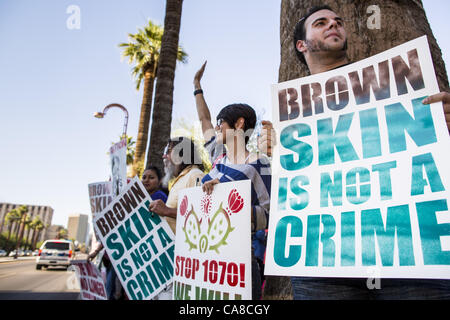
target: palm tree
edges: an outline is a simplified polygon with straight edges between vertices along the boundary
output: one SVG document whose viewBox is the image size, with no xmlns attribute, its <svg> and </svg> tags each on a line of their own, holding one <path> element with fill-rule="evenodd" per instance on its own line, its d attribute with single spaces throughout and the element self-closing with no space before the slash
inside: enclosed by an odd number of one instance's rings
<svg viewBox="0 0 450 320">
<path fill-rule="evenodd" d="M 17 210 L 19 214 L 20 218 L 19 222 L 19 226 L 17 235 L 16 240 L 16 254 L 15 258 L 17 257 L 17 253 L 22 241 L 24 231 L 25 227 L 25 223 L 27 216 L 28 211 L 28 207 L 25 205 L 21 205 Z"/>
<path fill-rule="evenodd" d="M 176 62 L 178 55 L 179 34 L 183 0 L 166 0 L 166 8 L 164 26 L 164 31 L 162 39 L 160 58 L 158 63 L 157 78 L 158 78 L 155 91 L 155 98 L 150 141 L 147 156 L 147 167 L 150 163 L 156 166 L 162 171 L 163 165 L 162 158 L 163 150 L 170 136 L 172 112 L 174 81 Z"/>
<path fill-rule="evenodd" d="M 27 216 L 24 223 L 25 229 L 27 230 L 26 235 L 25 245 L 29 248 L 29 244 L 28 244 L 31 228 L 32 221 L 30 217 L 27 214 Z"/>
<path fill-rule="evenodd" d="M 138 91 L 143 80 L 144 82 L 144 89 L 140 115 L 139 125 L 136 146 L 136 151 L 133 163 L 132 172 L 132 176 L 140 173 L 138 168 L 143 168 L 148 137 L 149 126 L 153 96 L 153 92 L 154 82 L 157 75 L 158 63 L 160 52 L 163 33 L 163 27 L 154 24 L 149 20 L 148 24 L 142 29 L 138 29 L 138 33 L 134 34 L 128 34 L 130 42 L 118 44 L 125 49 L 122 54 L 123 58 L 127 57 L 129 64 L 135 63 L 131 73 L 136 80 L 136 88 Z M 177 60 L 185 63 L 187 60 L 187 54 L 183 51 L 181 47 L 178 47 L 177 56 Z"/>
<path fill-rule="evenodd" d="M 31 248 L 33 251 L 34 247 L 34 241 L 36 230 L 37 224 L 38 226 L 39 221 L 41 221 L 39 216 L 36 216 L 31 222 L 29 225 L 30 230 L 32 230 L 31 241 Z"/>
<path fill-rule="evenodd" d="M 44 223 L 42 221 L 39 217 L 36 217 L 37 219 L 35 223 L 35 231 L 33 234 L 33 243 L 32 247 L 35 248 L 36 246 L 37 241 L 39 238 L 41 232 L 45 227 Z"/>
<path fill-rule="evenodd" d="M 68 230 L 62 227 L 58 230 L 57 235 L 57 239 L 67 239 L 68 237 Z"/>
<path fill-rule="evenodd" d="M 12 209 L 11 211 L 7 213 L 6 218 L 6 219 L 8 226 L 8 237 L 7 239 L 9 242 L 11 234 L 13 226 L 13 225 L 19 221 L 20 221 L 20 217 L 19 213 L 17 209 Z"/>
</svg>

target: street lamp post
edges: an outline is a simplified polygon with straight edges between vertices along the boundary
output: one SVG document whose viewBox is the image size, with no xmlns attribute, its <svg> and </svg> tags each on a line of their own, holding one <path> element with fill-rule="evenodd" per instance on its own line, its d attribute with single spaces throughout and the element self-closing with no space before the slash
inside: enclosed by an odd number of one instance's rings
<svg viewBox="0 0 450 320">
<path fill-rule="evenodd" d="M 123 129 L 123 133 L 122 138 L 126 138 L 127 127 L 128 121 L 128 112 L 126 108 L 120 104 L 114 103 L 107 105 L 103 110 L 102 112 L 96 112 L 94 113 L 94 117 L 99 118 L 103 118 L 106 114 L 107 110 L 111 108 L 112 107 L 117 107 L 123 110 L 125 114 L 124 125 Z"/>
</svg>

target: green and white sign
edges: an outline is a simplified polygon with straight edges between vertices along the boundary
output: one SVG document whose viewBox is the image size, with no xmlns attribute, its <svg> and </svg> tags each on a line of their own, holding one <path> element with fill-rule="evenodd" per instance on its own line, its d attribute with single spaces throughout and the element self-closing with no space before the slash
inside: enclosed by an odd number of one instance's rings
<svg viewBox="0 0 450 320">
<path fill-rule="evenodd" d="M 156 214 L 149 211 L 148 207 L 152 200 L 139 179 L 135 177 L 126 186 L 122 192 L 99 214 L 94 217 L 93 222 L 95 230 L 106 250 L 124 289 L 131 300 L 147 300 L 151 299 L 172 282 L 175 237 L 167 222 Z"/>
<path fill-rule="evenodd" d="M 274 126 L 279 140 L 274 151 L 272 167 L 272 192 L 265 274 L 273 275 L 328 277 L 367 277 L 376 270 L 381 278 L 450 278 L 450 215 L 449 211 L 450 167 L 450 142 L 441 102 L 425 106 L 421 101 L 428 96 L 439 92 L 427 40 L 424 36 L 361 61 L 327 72 L 273 85 L 272 90 Z"/>
</svg>

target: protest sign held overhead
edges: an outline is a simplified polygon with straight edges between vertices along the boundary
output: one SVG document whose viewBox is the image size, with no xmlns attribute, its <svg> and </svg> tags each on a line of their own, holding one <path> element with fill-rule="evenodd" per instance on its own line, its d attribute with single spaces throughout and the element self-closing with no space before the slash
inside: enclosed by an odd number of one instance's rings
<svg viewBox="0 0 450 320">
<path fill-rule="evenodd" d="M 148 210 L 151 199 L 139 179 L 135 177 L 125 187 L 123 191 L 99 214 L 95 216 L 93 222 L 95 230 L 107 252 L 113 266 L 120 281 L 128 296 L 132 300 L 147 300 L 151 299 L 172 282 L 175 236 L 166 221 Z"/>
<path fill-rule="evenodd" d="M 90 202 L 91 210 L 92 215 L 94 216 L 99 213 L 101 213 L 106 206 L 112 201 L 112 184 L 110 181 L 91 183 L 88 186 Z"/>
<path fill-rule="evenodd" d="M 272 96 L 274 124 L 279 140 L 274 152 L 272 166 L 273 180 L 265 274 L 274 275 L 329 277 L 367 277 L 374 267 L 381 278 L 450 278 L 450 215 L 448 208 L 450 181 L 450 142 L 441 102 L 425 106 L 421 101 L 428 96 L 439 92 L 426 36 L 421 37 L 361 61 L 330 71 L 273 85 Z"/>
<path fill-rule="evenodd" d="M 216 184 L 213 192 L 210 196 L 203 192 L 201 187 L 197 187 L 180 190 L 177 217 L 173 300 L 234 300 L 251 299 L 251 184 L 250 180 Z"/>
<path fill-rule="evenodd" d="M 127 143 L 127 139 L 125 138 L 117 143 L 113 144 L 110 148 L 111 175 L 113 197 L 117 196 L 123 189 L 126 185 L 127 181 L 127 170 L 126 159 Z"/>
<path fill-rule="evenodd" d="M 85 260 L 75 260 L 71 261 L 71 265 L 75 266 L 75 271 L 80 284 L 80 293 L 82 300 L 108 300 L 107 298 L 105 286 L 103 279 L 100 272 L 94 264 L 89 261 Z"/>
</svg>

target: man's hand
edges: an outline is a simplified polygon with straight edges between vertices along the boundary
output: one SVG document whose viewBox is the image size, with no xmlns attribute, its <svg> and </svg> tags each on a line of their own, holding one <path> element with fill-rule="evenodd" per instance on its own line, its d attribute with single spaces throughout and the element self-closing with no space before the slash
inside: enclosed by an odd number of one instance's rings
<svg viewBox="0 0 450 320">
<path fill-rule="evenodd" d="M 423 104 L 429 104 L 438 102 L 442 102 L 446 121 L 447 127 L 450 133 L 450 93 L 446 92 L 440 92 L 440 93 L 433 95 L 430 96 L 422 101 Z"/>
<path fill-rule="evenodd" d="M 92 261 L 98 254 L 99 253 L 95 251 L 91 253 L 90 253 L 87 258 L 88 261 Z"/>
<path fill-rule="evenodd" d="M 220 182 L 217 178 L 206 182 L 202 185 L 202 190 L 209 195 L 213 192 L 214 186 L 215 185 L 219 183 L 221 183 Z"/>
<path fill-rule="evenodd" d="M 92 261 L 98 254 L 103 248 L 103 246 L 100 242 L 100 244 L 98 244 L 96 249 L 89 254 L 87 258 L 88 261 Z"/>
<path fill-rule="evenodd" d="M 272 154 L 272 149 L 276 144 L 276 135 L 275 131 L 271 122 L 263 120 L 261 123 L 262 123 L 262 128 L 260 137 L 258 139 L 258 150 L 263 153 L 267 154 L 270 157 Z"/>
<path fill-rule="evenodd" d="M 168 207 L 165 204 L 161 199 L 158 199 L 150 203 L 149 210 L 159 215 L 160 216 L 166 216 L 167 211 Z"/>
<path fill-rule="evenodd" d="M 200 82 L 204 72 L 207 62 L 208 61 L 205 61 L 201 68 L 198 70 L 194 77 L 194 81 L 193 81 L 195 90 L 196 89 L 200 89 L 201 87 Z"/>
</svg>

